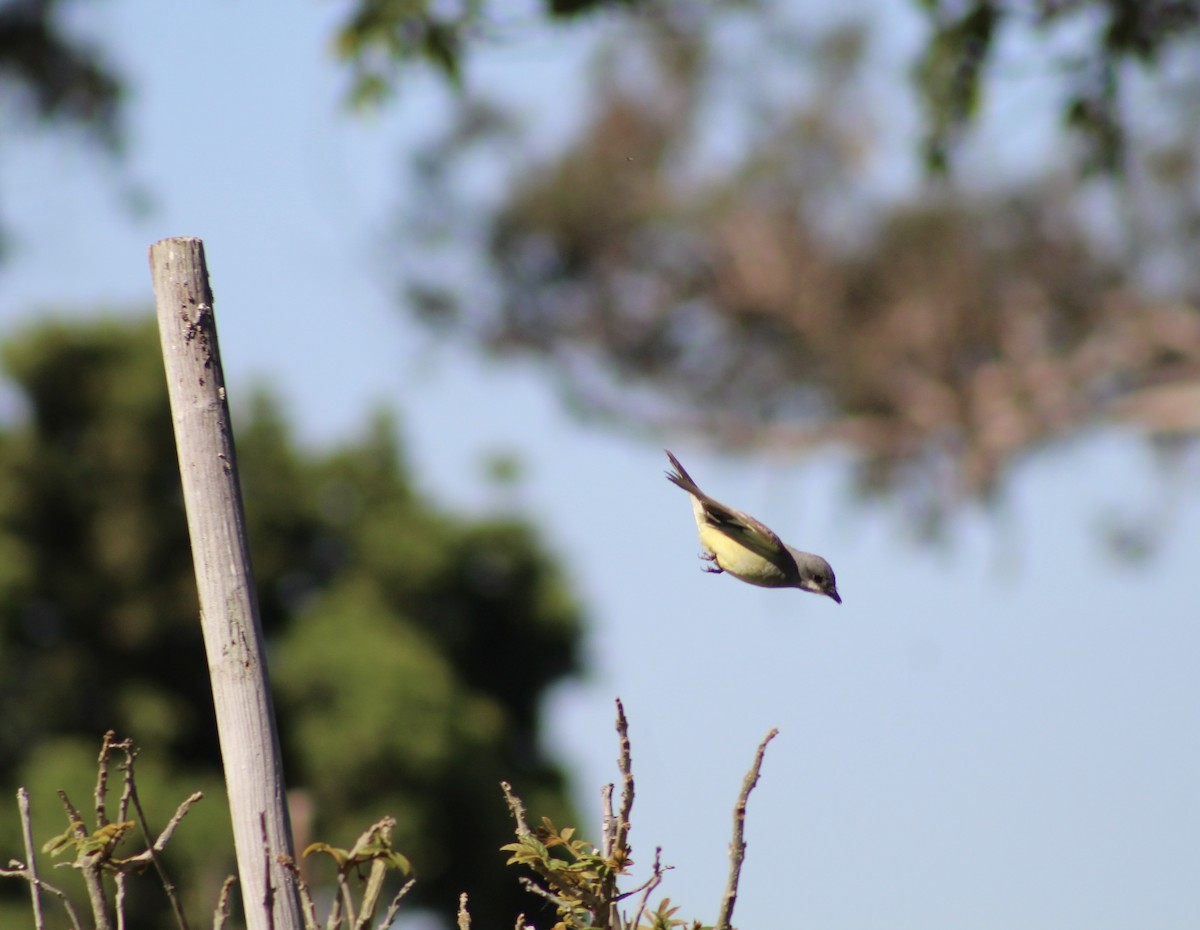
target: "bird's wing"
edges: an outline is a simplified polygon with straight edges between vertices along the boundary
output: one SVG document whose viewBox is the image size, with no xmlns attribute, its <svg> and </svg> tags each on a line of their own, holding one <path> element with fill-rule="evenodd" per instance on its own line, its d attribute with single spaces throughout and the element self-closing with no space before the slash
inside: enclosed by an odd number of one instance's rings
<svg viewBox="0 0 1200 930">
<path fill-rule="evenodd" d="M 667 472 L 668 479 L 700 501 L 706 522 L 753 551 L 775 563 L 783 554 L 789 554 L 786 546 L 772 530 L 756 518 L 721 503 L 710 497 L 701 490 L 672 453 L 668 450 L 664 450 L 677 472 Z"/>
<path fill-rule="evenodd" d="M 788 550 L 777 534 L 759 520 L 745 513 L 726 506 L 706 496 L 699 498 L 707 522 L 720 531 L 773 562 L 777 562 L 788 554 Z"/>
</svg>

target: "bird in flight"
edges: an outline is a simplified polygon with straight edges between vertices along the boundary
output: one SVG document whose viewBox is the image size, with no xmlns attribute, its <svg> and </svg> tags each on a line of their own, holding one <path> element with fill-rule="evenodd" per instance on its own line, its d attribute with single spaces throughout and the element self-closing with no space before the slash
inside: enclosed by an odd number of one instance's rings
<svg viewBox="0 0 1200 930">
<path fill-rule="evenodd" d="M 666 473 L 668 479 L 690 495 L 700 540 L 704 550 L 700 557 L 711 564 L 705 570 L 714 573 L 727 573 L 744 582 L 757 586 L 775 588 L 795 588 L 829 597 L 840 605 L 842 600 L 837 590 L 834 571 L 823 557 L 786 546 L 776 533 L 754 517 L 720 503 L 703 493 L 670 450 L 665 450 L 674 470 Z"/>
</svg>

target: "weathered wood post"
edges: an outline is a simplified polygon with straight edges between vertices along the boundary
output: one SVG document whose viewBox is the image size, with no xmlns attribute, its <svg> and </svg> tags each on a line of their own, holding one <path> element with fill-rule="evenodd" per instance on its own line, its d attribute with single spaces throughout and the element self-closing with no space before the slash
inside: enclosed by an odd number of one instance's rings
<svg viewBox="0 0 1200 930">
<path fill-rule="evenodd" d="M 203 635 L 208 661 L 248 930 L 298 930 L 302 925 L 295 887 L 275 859 L 280 853 L 294 856 L 278 740 L 269 685 L 223 373 L 202 241 L 195 238 L 170 238 L 150 247 L 150 263 L 199 597 Z"/>
</svg>

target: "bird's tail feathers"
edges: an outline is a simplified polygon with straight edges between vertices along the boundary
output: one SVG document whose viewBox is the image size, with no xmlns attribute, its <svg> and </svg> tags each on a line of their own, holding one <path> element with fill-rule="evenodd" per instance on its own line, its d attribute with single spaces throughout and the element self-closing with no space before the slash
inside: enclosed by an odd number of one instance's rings
<svg viewBox="0 0 1200 930">
<path fill-rule="evenodd" d="M 679 461 L 669 450 L 664 450 L 675 470 L 676 471 L 667 471 L 666 475 L 671 482 L 691 494 L 704 498 L 705 496 Z"/>
</svg>

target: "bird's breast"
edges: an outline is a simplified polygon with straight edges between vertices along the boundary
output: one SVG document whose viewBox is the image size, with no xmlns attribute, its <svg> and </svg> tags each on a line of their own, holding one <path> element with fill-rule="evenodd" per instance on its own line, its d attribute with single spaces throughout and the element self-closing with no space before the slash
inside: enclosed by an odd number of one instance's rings
<svg viewBox="0 0 1200 930">
<path fill-rule="evenodd" d="M 787 575 L 773 562 L 745 546 L 708 523 L 700 523 L 699 534 L 702 545 L 715 554 L 716 563 L 722 570 L 747 583 L 765 587 L 786 587 L 792 582 Z"/>
</svg>

